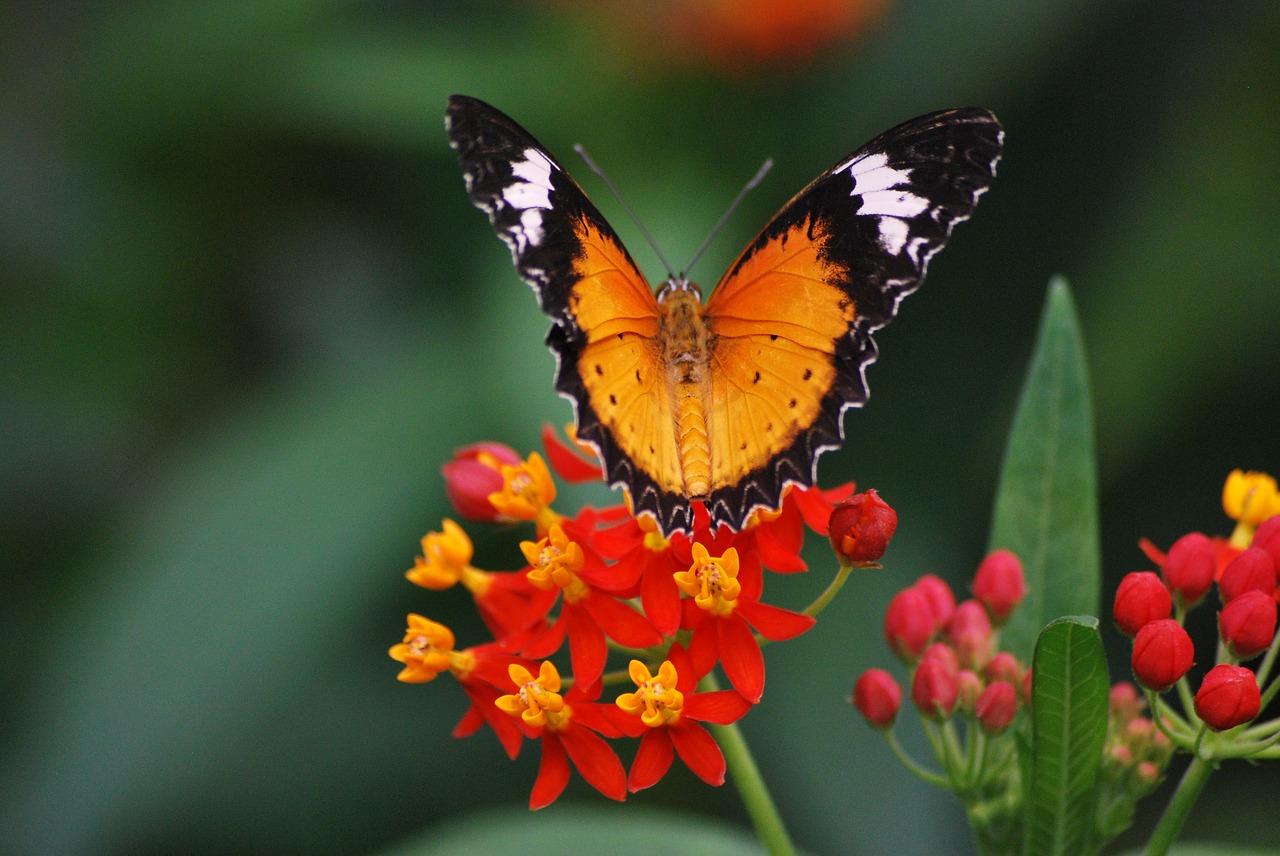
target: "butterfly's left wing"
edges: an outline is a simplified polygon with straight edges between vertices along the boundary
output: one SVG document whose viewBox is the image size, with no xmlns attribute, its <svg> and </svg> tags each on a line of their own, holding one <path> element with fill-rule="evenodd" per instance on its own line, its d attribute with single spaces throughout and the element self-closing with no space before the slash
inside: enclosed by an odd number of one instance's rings
<svg viewBox="0 0 1280 856">
<path fill-rule="evenodd" d="M 665 531 L 687 523 L 688 505 L 675 502 L 684 489 L 659 336 L 661 312 L 653 291 L 604 217 L 549 151 L 511 118 L 480 100 L 460 95 L 450 98 L 445 120 L 450 142 L 458 154 L 472 202 L 487 213 L 496 233 L 509 247 L 517 270 L 536 292 L 542 309 L 553 321 L 546 342 L 558 359 L 556 389 L 574 404 L 578 439 L 596 448 L 609 484 L 628 488 L 636 509 L 660 516 Z"/>
<path fill-rule="evenodd" d="M 712 342 L 710 428 L 714 438 L 709 509 L 714 520 L 740 528 L 757 508 L 777 509 L 787 484 L 813 485 L 818 456 L 843 442 L 842 413 L 869 397 L 864 372 L 877 355 L 872 333 L 893 319 L 901 300 L 921 284 L 929 259 L 943 247 L 955 224 L 968 218 L 991 181 L 1002 150 L 1003 132 L 994 115 L 984 109 L 966 108 L 933 113 L 894 127 L 841 161 L 793 198 L 742 253 L 710 296 L 705 313 Z"/>
</svg>

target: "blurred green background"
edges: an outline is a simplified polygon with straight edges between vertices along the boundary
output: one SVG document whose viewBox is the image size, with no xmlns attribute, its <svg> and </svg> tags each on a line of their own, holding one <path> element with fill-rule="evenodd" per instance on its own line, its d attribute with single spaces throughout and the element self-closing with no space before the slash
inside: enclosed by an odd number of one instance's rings
<svg viewBox="0 0 1280 856">
<path fill-rule="evenodd" d="M 565 423 L 570 407 L 554 395 L 544 320 L 483 217 L 470 206 L 440 122 L 449 93 L 475 94 L 514 116 L 572 167 L 577 141 L 605 166 L 675 265 L 690 256 L 739 187 L 768 155 L 777 166 L 734 217 L 694 273 L 708 286 L 770 214 L 818 172 L 889 125 L 933 109 L 972 103 L 994 108 L 1008 130 L 998 181 L 880 342 L 870 407 L 848 415 L 846 449 L 823 460 L 823 479 L 878 487 L 903 519 L 885 571 L 854 582 L 808 636 L 768 650 L 769 692 L 743 724 L 799 844 L 814 853 L 965 854 L 972 846 L 956 804 L 910 779 L 843 701 L 858 671 L 888 662 L 879 617 L 893 591 L 929 571 L 962 587 L 981 556 L 1002 447 L 1050 274 L 1070 277 L 1084 326 L 1096 401 L 1106 587 L 1145 564 L 1134 544 L 1143 535 L 1165 545 L 1190 528 L 1226 534 L 1218 493 L 1230 468 L 1280 469 L 1280 387 L 1274 381 L 1280 323 L 1280 4 L 984 0 L 572 2 L 55 2 L 11 0 L 0 19 L 0 497 L 0 680 L 0 852 L 16 854 L 374 854 L 442 823 L 527 800 L 538 752 L 509 764 L 490 734 L 450 740 L 464 697 L 448 678 L 424 687 L 398 684 L 387 652 L 411 610 L 453 623 L 463 646 L 484 640 L 462 594 L 431 595 L 404 582 L 419 537 L 448 513 L 437 468 L 455 446 L 486 438 L 531 450 L 542 422 Z M 1218 773 L 1190 823 L 1189 836 L 1274 845 L 1275 770 L 1237 766 Z M 577 802 L 615 814 L 662 809 L 744 823 L 733 789 L 710 790 L 682 771 L 617 808 L 578 784 L 540 818 L 548 840 Z M 614 202 L 582 168 L 575 169 L 655 281 L 662 268 Z M 518 533 L 475 529 L 480 567 L 515 568 Z M 798 607 L 828 582 L 831 564 L 815 549 L 813 574 L 774 585 L 778 602 Z M 1113 677 L 1125 676 L 1127 651 L 1112 633 Z"/>
</svg>

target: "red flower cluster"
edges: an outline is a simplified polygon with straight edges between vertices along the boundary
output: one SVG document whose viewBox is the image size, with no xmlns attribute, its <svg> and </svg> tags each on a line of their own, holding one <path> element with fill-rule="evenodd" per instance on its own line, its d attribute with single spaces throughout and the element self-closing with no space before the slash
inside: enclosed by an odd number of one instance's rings
<svg viewBox="0 0 1280 856">
<path fill-rule="evenodd" d="M 1011 653 L 998 651 L 998 627 L 1005 622 L 1027 592 L 1020 561 L 1009 551 L 997 551 L 982 561 L 973 583 L 975 598 L 958 603 L 948 583 L 934 575 L 926 575 L 893 597 L 885 613 L 884 632 L 890 650 L 909 670 L 910 697 L 925 719 L 941 722 L 960 712 L 972 717 L 988 735 L 997 735 L 1014 722 L 1020 700 L 1028 698 L 1030 673 Z M 872 668 L 858 678 L 852 699 L 857 709 L 875 728 L 886 729 L 894 724 L 903 692 L 888 672 Z"/>
<path fill-rule="evenodd" d="M 699 723 L 732 724 L 761 699 L 766 685 L 761 642 L 791 639 L 812 628 L 820 603 L 800 613 L 763 602 L 765 570 L 789 574 L 807 570 L 800 556 L 806 526 L 838 544 L 857 544 L 858 559 L 841 554 L 845 574 L 852 565 L 871 566 L 886 545 L 897 516 L 874 494 L 851 496 L 852 484 L 829 491 L 792 489 L 777 512 L 757 514 L 742 531 L 712 530 L 705 509 L 696 504 L 692 532 L 663 536 L 649 518 L 632 516 L 627 507 L 584 508 L 571 518 L 552 510 L 557 491 L 551 468 L 567 481 L 600 480 L 600 468 L 547 430 L 543 436 L 547 459 L 534 452 L 525 459 L 501 444 L 483 443 L 460 449 L 444 469 L 447 494 L 460 516 L 482 522 L 533 522 L 537 537 L 520 545 L 526 566 L 514 572 L 492 572 L 471 567 L 472 544 L 460 526 L 446 519 L 440 532 L 428 534 L 408 578 L 425 589 L 442 590 L 459 583 L 469 590 L 495 641 L 456 653 L 449 628 L 412 614 L 404 641 L 391 649 L 391 656 L 406 665 L 399 679 L 421 683 L 448 669 L 462 684 L 473 704 L 454 735 L 469 735 L 488 723 L 513 759 L 524 737 L 540 740 L 543 756 L 529 805 L 536 810 L 554 801 L 567 785 L 572 764 L 601 794 L 619 800 L 662 779 L 676 755 L 699 777 L 716 786 L 725 780 L 725 761 L 712 735 Z M 626 773 L 609 739 L 641 738 L 631 769 Z M 734 689 L 697 688 L 718 665 Z M 551 659 L 566 649 L 573 677 L 564 679 Z M 606 684 L 635 685 L 611 701 L 600 701 Z M 608 672 L 611 651 L 625 654 L 630 665 Z"/>
<path fill-rule="evenodd" d="M 1224 493 L 1224 508 L 1239 522 L 1231 539 L 1213 539 L 1199 532 L 1180 537 L 1165 554 L 1146 541 L 1140 542 L 1144 551 L 1160 568 L 1159 573 L 1144 571 L 1127 574 L 1118 587 L 1113 609 L 1114 622 L 1125 634 L 1134 637 L 1132 668 L 1140 684 L 1156 694 L 1179 683 L 1194 664 L 1194 645 L 1183 627 L 1187 613 L 1201 603 L 1216 581 L 1222 608 L 1218 614 L 1221 661 L 1206 673 L 1194 702 L 1195 713 L 1206 726 L 1218 732 L 1250 722 L 1259 715 L 1263 698 L 1258 681 L 1264 679 L 1277 643 L 1277 603 L 1280 599 L 1280 512 L 1280 495 L 1269 475 L 1235 472 L 1228 478 Z M 1238 665 L 1272 649 L 1259 674 Z"/>
</svg>

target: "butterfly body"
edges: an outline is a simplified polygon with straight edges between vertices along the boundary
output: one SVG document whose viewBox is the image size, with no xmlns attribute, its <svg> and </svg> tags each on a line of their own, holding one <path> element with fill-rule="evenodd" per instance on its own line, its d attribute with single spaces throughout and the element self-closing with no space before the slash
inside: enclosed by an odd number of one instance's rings
<svg viewBox="0 0 1280 856">
<path fill-rule="evenodd" d="M 682 277 L 672 277 L 655 293 L 601 214 L 554 157 L 515 122 L 481 101 L 455 95 L 446 118 L 451 143 L 459 153 L 471 198 L 488 216 L 552 323 L 546 342 L 558 358 L 556 389 L 575 405 L 578 439 L 598 450 L 608 482 L 628 488 L 636 512 L 652 515 L 664 532 L 689 528 L 692 502 L 705 502 L 713 521 L 741 529 L 756 509 L 777 509 L 787 485 L 813 485 L 818 455 L 843 442 L 843 412 L 866 401 L 865 369 L 877 356 L 871 334 L 893 317 L 902 298 L 919 285 L 929 258 L 944 244 L 955 222 L 966 219 L 993 177 L 1003 134 L 990 112 L 972 108 L 931 114 L 893 129 L 842 160 L 794 197 L 745 249 L 703 303 L 699 288 Z"/>
</svg>

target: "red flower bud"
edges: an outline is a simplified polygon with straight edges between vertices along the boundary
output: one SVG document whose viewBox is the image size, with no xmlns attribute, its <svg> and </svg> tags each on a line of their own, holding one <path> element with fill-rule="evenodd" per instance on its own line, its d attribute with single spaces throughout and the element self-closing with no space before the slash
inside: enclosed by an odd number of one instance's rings
<svg viewBox="0 0 1280 856">
<path fill-rule="evenodd" d="M 933 637 L 934 633 L 933 613 L 924 595 L 912 587 L 898 592 L 890 602 L 886 611 L 884 627 L 885 636 L 891 650 L 902 662 L 913 663 L 918 659 Z"/>
<path fill-rule="evenodd" d="M 1220 637 L 1236 660 L 1247 660 L 1268 649 L 1275 635 L 1277 620 L 1277 604 L 1271 594 L 1253 590 L 1243 593 L 1226 604 L 1219 615 Z"/>
<path fill-rule="evenodd" d="M 1008 652 L 999 652 L 993 657 L 984 670 L 984 674 L 989 682 L 1003 680 L 1015 686 L 1021 681 L 1023 674 L 1023 667 L 1014 655 Z"/>
<path fill-rule="evenodd" d="M 505 482 L 500 469 L 502 465 L 519 465 L 521 458 L 512 448 L 496 442 L 482 442 L 455 449 L 453 460 L 443 465 L 446 494 L 459 515 L 467 519 L 482 522 L 491 522 L 507 519 L 497 511 L 489 500 L 489 495 L 502 490 Z"/>
<path fill-rule="evenodd" d="M 1264 549 L 1269 555 L 1275 567 L 1280 571 L 1280 513 L 1263 522 L 1255 531 L 1252 542 L 1252 546 Z"/>
<path fill-rule="evenodd" d="M 873 668 L 866 671 L 856 680 L 853 696 L 853 702 L 856 708 L 872 727 L 882 729 L 890 728 L 894 723 L 901 704 L 902 691 L 895 679 L 886 670 Z"/>
<path fill-rule="evenodd" d="M 954 649 L 945 643 L 937 642 L 929 645 L 920 660 L 938 659 L 952 671 L 956 672 L 960 671 L 960 661 Z"/>
<path fill-rule="evenodd" d="M 1010 551 L 1002 549 L 990 554 L 981 562 L 975 576 L 972 589 L 976 598 L 985 606 L 994 624 L 1002 625 L 1026 594 L 1026 584 L 1021 561 Z"/>
<path fill-rule="evenodd" d="M 950 667 L 944 658 L 934 657 L 922 660 L 917 668 L 912 680 L 912 699 L 923 716 L 932 719 L 947 719 L 955 709 L 958 695 L 958 671 Z"/>
<path fill-rule="evenodd" d="M 1113 609 L 1113 618 L 1118 628 L 1126 635 L 1132 637 L 1148 622 L 1169 617 L 1172 609 L 1172 598 L 1159 576 L 1152 572 L 1130 572 L 1121 581 L 1117 589 Z"/>
<path fill-rule="evenodd" d="M 832 545 L 842 564 L 863 564 L 875 562 L 882 557 L 897 527 L 897 514 L 873 489 L 848 497 L 833 508 L 829 521 L 829 532 Z"/>
<path fill-rule="evenodd" d="M 1034 676 L 1034 670 L 1031 668 L 1027 668 L 1018 687 L 1021 696 L 1024 702 L 1030 707 L 1033 698 Z"/>
<path fill-rule="evenodd" d="M 1204 597 L 1216 577 L 1217 565 L 1216 549 L 1212 541 L 1202 533 L 1193 532 L 1179 538 L 1170 549 L 1163 563 L 1162 572 L 1164 583 L 1181 607 L 1190 608 Z"/>
<path fill-rule="evenodd" d="M 1135 776 L 1145 785 L 1153 785 L 1159 781 L 1160 775 L 1160 769 L 1158 765 L 1150 761 L 1142 761 L 1137 764 L 1135 768 Z"/>
<path fill-rule="evenodd" d="M 953 592 L 947 583 L 936 575 L 928 574 L 920 578 L 912 587 L 921 593 L 928 602 L 933 613 L 935 625 L 935 629 L 940 631 L 945 629 L 955 611 L 956 603 Z"/>
<path fill-rule="evenodd" d="M 1205 676 L 1200 688 L 1195 697 L 1195 711 L 1208 727 L 1216 731 L 1222 731 L 1253 720 L 1260 712 L 1261 696 L 1254 672 L 1246 668 L 1225 664 L 1220 664 L 1213 667 Z"/>
<path fill-rule="evenodd" d="M 976 704 L 984 689 L 981 677 L 970 669 L 962 669 L 958 672 L 957 679 L 958 690 L 957 697 L 957 708 L 971 712 L 975 710 Z"/>
<path fill-rule="evenodd" d="M 1017 693 L 1012 685 L 1004 681 L 995 681 L 986 688 L 976 703 L 975 712 L 978 720 L 984 730 L 990 735 L 998 734 L 1010 725 L 1017 713 Z"/>
<path fill-rule="evenodd" d="M 1167 690 L 1190 669 L 1194 661 L 1194 650 L 1192 641 L 1186 632 L 1175 620 L 1166 618 L 1149 622 L 1139 630 L 1135 639 L 1132 657 L 1132 668 L 1139 682 L 1144 686 L 1156 692 Z"/>
<path fill-rule="evenodd" d="M 1223 604 L 1228 603 L 1245 592 L 1252 590 L 1262 591 L 1269 595 L 1273 594 L 1277 585 L 1275 565 L 1267 551 L 1259 547 L 1250 547 L 1239 554 L 1227 565 L 1219 580 L 1219 591 Z"/>
<path fill-rule="evenodd" d="M 1119 681 L 1111 687 L 1109 695 L 1109 708 L 1112 719 L 1117 724 L 1126 724 L 1140 716 L 1145 707 L 1145 702 L 1135 686 L 1129 681 Z"/>
<path fill-rule="evenodd" d="M 993 629 L 986 610 L 977 600 L 967 600 L 958 605 L 948 627 L 948 635 L 952 642 L 961 665 L 966 668 L 983 669 L 993 656 Z"/>
</svg>

